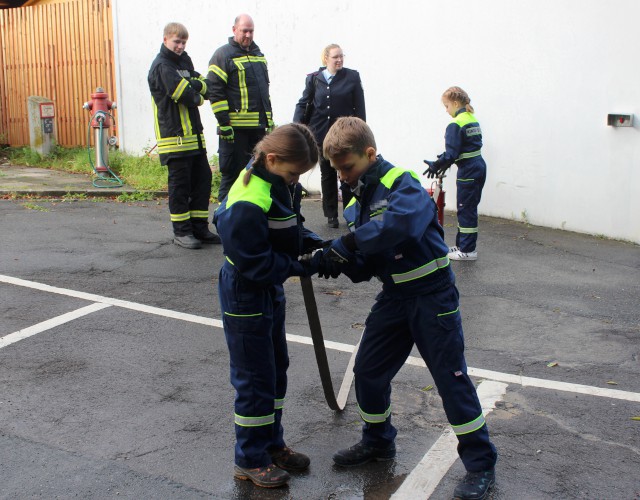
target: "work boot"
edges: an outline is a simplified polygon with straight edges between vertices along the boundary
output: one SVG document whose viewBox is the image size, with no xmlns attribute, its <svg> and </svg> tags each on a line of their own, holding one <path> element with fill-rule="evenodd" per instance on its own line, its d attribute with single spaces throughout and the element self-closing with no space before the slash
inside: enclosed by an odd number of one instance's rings
<svg viewBox="0 0 640 500">
<path fill-rule="evenodd" d="M 269 451 L 273 463 L 278 467 L 287 471 L 294 471 L 294 472 L 306 470 L 310 466 L 310 461 L 309 457 L 301 453 L 296 452 L 285 446 L 284 448 Z"/>
<path fill-rule="evenodd" d="M 250 468 L 243 468 L 237 465 L 234 466 L 234 478 L 242 480 L 249 480 L 259 487 L 268 488 L 274 488 L 286 485 L 290 478 L 290 475 L 285 471 L 272 464 L 267 466 L 249 469 Z"/>
<path fill-rule="evenodd" d="M 219 236 L 207 229 L 202 232 L 194 232 L 194 237 L 204 244 L 221 244 L 221 240 Z"/>
<path fill-rule="evenodd" d="M 366 445 L 362 441 L 351 447 L 338 451 L 333 457 L 334 462 L 340 466 L 346 467 L 363 465 L 371 461 L 384 461 L 393 459 L 397 453 L 394 442 L 384 448 L 377 448 Z"/>
<path fill-rule="evenodd" d="M 478 472 L 467 472 L 464 478 L 457 486 L 454 491 L 454 500 L 481 500 L 486 498 L 489 490 L 495 483 L 495 469 L 490 469 L 490 470 Z"/>
<path fill-rule="evenodd" d="M 173 240 L 175 244 L 184 248 L 191 249 L 200 249 L 202 246 L 201 241 L 197 239 L 191 234 L 182 236 L 174 235 L 174 240 Z"/>
<path fill-rule="evenodd" d="M 473 261 L 477 260 L 477 251 L 468 252 L 464 252 L 457 248 L 456 250 L 448 253 L 449 260 L 464 261 Z"/>
<path fill-rule="evenodd" d="M 330 228 L 338 228 L 339 226 L 339 222 L 337 217 L 329 217 L 328 219 L 328 223 L 327 223 Z"/>
</svg>

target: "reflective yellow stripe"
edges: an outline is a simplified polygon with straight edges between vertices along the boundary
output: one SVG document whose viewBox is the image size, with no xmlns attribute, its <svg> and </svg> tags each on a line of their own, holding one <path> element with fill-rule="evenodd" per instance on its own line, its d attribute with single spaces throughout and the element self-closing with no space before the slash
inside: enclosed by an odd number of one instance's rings
<svg viewBox="0 0 640 500">
<path fill-rule="evenodd" d="M 178 136 L 174 137 L 168 137 L 157 140 L 158 150 L 159 154 L 165 154 L 177 152 L 193 151 L 199 149 L 200 142 L 204 150 L 206 147 L 206 143 L 204 136 L 200 136 L 201 142 L 198 141 L 198 135 L 190 135 L 182 137 Z"/>
<path fill-rule="evenodd" d="M 454 310 L 448 312 L 437 314 L 438 317 L 446 316 L 449 315 L 454 314 L 458 312 L 459 312 L 459 307 Z"/>
<path fill-rule="evenodd" d="M 436 259 L 422 266 L 408 272 L 396 274 L 392 274 L 393 283 L 397 284 L 421 278 L 439 269 L 446 268 L 450 263 L 448 256 Z"/>
<path fill-rule="evenodd" d="M 245 69 L 243 63 L 247 58 L 244 56 L 240 58 L 234 58 L 233 61 L 238 69 L 238 85 L 240 93 L 240 106 L 242 110 L 248 109 L 248 92 L 246 84 Z"/>
<path fill-rule="evenodd" d="M 369 414 L 365 412 L 358 406 L 358 409 L 361 417 L 365 422 L 372 423 L 383 423 L 389 416 L 391 412 L 391 406 L 382 414 Z"/>
<path fill-rule="evenodd" d="M 224 311 L 224 315 L 228 316 L 241 318 L 242 317 L 255 317 L 262 316 L 262 313 L 239 314 L 235 314 Z"/>
<path fill-rule="evenodd" d="M 185 212 L 187 213 L 177 214 L 170 214 L 170 218 L 172 222 L 179 222 L 186 221 L 190 219 L 190 215 L 189 212 Z"/>
<path fill-rule="evenodd" d="M 218 101 L 211 104 L 211 108 L 214 113 L 224 111 L 228 111 L 229 109 L 228 101 L 226 100 L 222 100 L 224 101 Z"/>
<path fill-rule="evenodd" d="M 270 425 L 275 422 L 275 413 L 266 416 L 256 417 L 249 417 L 241 416 L 235 413 L 235 424 L 244 427 L 253 427 Z"/>
<path fill-rule="evenodd" d="M 180 103 L 178 107 L 181 123 L 183 134 L 184 136 L 188 136 L 192 134 L 191 124 L 188 112 L 188 108 Z"/>
<path fill-rule="evenodd" d="M 472 432 L 476 431 L 481 428 L 485 425 L 485 419 L 483 414 L 480 414 L 480 416 L 468 423 L 460 425 L 452 425 L 453 430 L 456 435 L 461 435 L 468 434 Z"/>
<path fill-rule="evenodd" d="M 274 408 L 275 410 L 282 409 L 284 405 L 285 400 L 284 398 L 282 399 L 275 399 L 274 402 Z"/>
<path fill-rule="evenodd" d="M 463 153 L 454 161 L 457 161 L 471 158 L 476 157 L 481 155 L 481 150 L 471 152 Z"/>
<path fill-rule="evenodd" d="M 171 96 L 172 100 L 173 100 L 177 102 L 188 85 L 188 84 L 187 80 L 183 79 L 179 83 Z"/>
<path fill-rule="evenodd" d="M 471 234 L 478 233 L 478 227 L 473 227 L 469 228 L 465 227 L 462 227 L 458 225 L 458 229 L 460 233 L 467 234 Z"/>
<path fill-rule="evenodd" d="M 210 65 L 208 69 L 208 71 L 212 72 L 225 82 L 225 84 L 226 84 L 228 80 L 228 76 L 226 72 L 222 70 L 219 66 L 215 65 Z"/>
<path fill-rule="evenodd" d="M 190 211 L 191 218 L 203 218 L 207 219 L 209 214 L 208 211 L 194 210 Z"/>
</svg>

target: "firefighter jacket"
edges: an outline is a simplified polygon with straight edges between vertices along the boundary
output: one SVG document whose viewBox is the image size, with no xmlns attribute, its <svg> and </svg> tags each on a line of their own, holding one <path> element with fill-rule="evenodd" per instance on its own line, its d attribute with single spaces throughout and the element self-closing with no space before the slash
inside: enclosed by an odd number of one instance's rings
<svg viewBox="0 0 640 500">
<path fill-rule="evenodd" d="M 460 108 L 451 122 L 447 127 L 445 133 L 445 152 L 435 161 L 434 166 L 437 170 L 442 167 L 447 168 L 454 163 L 458 164 L 465 160 L 481 156 L 482 138 L 482 134 L 480 126 L 474 115 L 464 108 Z"/>
<path fill-rule="evenodd" d="M 161 164 L 166 165 L 171 158 L 207 153 L 198 107 L 203 104 L 208 87 L 206 80 L 196 71 L 190 58 L 186 52 L 178 55 L 162 45 L 159 53 L 153 62 L 148 75 L 148 82 L 152 97 L 155 131 Z"/>
<path fill-rule="evenodd" d="M 395 296 L 405 297 L 434 292 L 454 284 L 454 275 L 451 269 L 443 230 L 437 219 L 437 207 L 421 184 L 415 172 L 398 168 L 378 156 L 377 160 L 360 178 L 362 184 L 344 211 L 344 217 L 355 238 L 357 263 L 344 265 L 343 272 L 354 281 L 368 280 L 374 275 L 383 282 L 383 291 Z"/>
<path fill-rule="evenodd" d="M 305 88 L 301 97 L 296 106 L 293 122 L 304 122 L 305 111 L 308 104 L 313 107 L 307 124 L 313 132 L 320 148 L 329 129 L 338 118 L 345 116 L 357 116 L 366 122 L 366 115 L 364 93 L 359 73 L 357 71 L 346 68 L 341 69 L 335 74 L 330 83 L 326 81 L 322 73 L 325 67 L 321 67 L 318 71 L 307 75 L 305 82 Z"/>
<path fill-rule="evenodd" d="M 280 285 L 289 277 L 304 275 L 306 271 L 297 258 L 312 248 L 318 248 L 323 240 L 303 226 L 304 219 L 301 214 L 301 197 L 302 189 L 299 183 L 292 186 L 286 185 L 282 177 L 270 173 L 262 167 L 255 165 L 248 185 L 244 185 L 245 170 L 239 176 L 223 202 L 214 214 L 214 222 L 222 241 L 227 266 L 232 265 L 241 278 L 254 283 L 256 287 Z"/>
<path fill-rule="evenodd" d="M 212 108 L 219 125 L 229 125 L 241 128 L 265 128 L 273 126 L 271 102 L 269 92 L 269 81 L 266 58 L 253 41 L 248 50 L 244 50 L 231 36 L 228 43 L 215 51 L 209 62 L 208 74 L 207 78 L 211 83 L 209 96 Z"/>
</svg>

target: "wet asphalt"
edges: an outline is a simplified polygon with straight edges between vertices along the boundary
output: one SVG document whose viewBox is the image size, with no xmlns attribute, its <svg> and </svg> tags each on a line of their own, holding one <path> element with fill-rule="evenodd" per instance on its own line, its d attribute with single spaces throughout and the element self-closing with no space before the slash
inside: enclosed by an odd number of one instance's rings
<svg viewBox="0 0 640 500">
<path fill-rule="evenodd" d="M 77 292 L 124 301 L 133 307 L 107 306 L 0 348 L 0 498 L 60 498 L 389 499 L 449 425 L 427 369 L 407 364 L 394 380 L 392 399 L 393 420 L 399 431 L 397 460 L 344 470 L 332 465 L 331 454 L 358 441 L 360 425 L 353 390 L 344 413 L 331 412 L 324 400 L 311 345 L 289 341 L 291 363 L 284 421 L 287 444 L 311 456 L 311 470 L 294 476 L 288 488 L 267 491 L 233 479 L 233 390 L 229 383 L 227 350 L 222 330 L 213 323 L 221 318 L 215 283 L 223 257 L 219 245 L 192 251 L 172 245 L 166 200 L 118 203 L 105 188 L 93 194 L 90 178 L 1 165 L 0 171 L 0 335 L 0 339 L 95 303 L 98 299 Z M 634 244 L 481 216 L 478 262 L 453 262 L 461 298 L 468 366 L 486 371 L 474 381 L 490 380 L 497 373 L 550 381 L 549 387 L 513 382 L 486 420 L 500 455 L 492 499 L 585 498 L 640 499 L 640 399 L 640 247 Z M 326 340 L 354 346 L 379 287 L 376 282 L 353 284 L 343 278 L 313 281 Z M 299 281 L 293 277 L 285 285 L 288 301 L 287 334 L 310 337 Z M 308 226 L 327 239 L 343 234 L 346 228 L 328 229 L 317 198 L 302 203 Z M 448 498 L 465 473 L 458 459 L 446 474 L 430 498 Z M 340 385 L 349 357 L 348 352 L 328 349 L 335 387 Z M 445 213 L 446 242 L 454 244 L 455 215 Z M 601 395 L 583 394 L 559 382 L 604 389 Z M 186 319 L 158 314 L 159 309 L 192 315 Z M 71 191 L 90 195 L 84 200 L 64 195 Z"/>
</svg>

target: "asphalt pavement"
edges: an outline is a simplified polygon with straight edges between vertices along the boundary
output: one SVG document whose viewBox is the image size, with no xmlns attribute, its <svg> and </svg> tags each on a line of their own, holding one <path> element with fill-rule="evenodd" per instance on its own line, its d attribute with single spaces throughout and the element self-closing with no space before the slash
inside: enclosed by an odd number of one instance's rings
<svg viewBox="0 0 640 500">
<path fill-rule="evenodd" d="M 90 177 L 0 164 L 0 466 L 0 498 L 359 499 L 450 498 L 456 483 L 464 476 L 434 383 L 415 351 L 393 382 L 392 413 L 398 431 L 396 460 L 345 470 L 332 465 L 332 453 L 359 440 L 360 422 L 352 389 L 345 412 L 333 412 L 326 405 L 318 376 L 299 280 L 287 280 L 287 329 L 291 362 L 283 424 L 288 445 L 311 456 L 311 470 L 295 475 L 287 488 L 266 491 L 233 479 L 233 395 L 216 286 L 223 255 L 220 245 L 189 251 L 173 244 L 166 200 L 121 203 L 110 197 L 132 188 L 94 188 Z M 452 262 L 460 292 L 469 372 L 481 391 L 491 436 L 500 453 L 492 499 L 602 498 L 640 499 L 640 246 L 629 243 L 534 226 L 516 221 L 481 216 L 477 262 Z M 335 388 L 339 385 L 380 284 L 353 284 L 342 276 L 335 280 L 313 279 Z M 347 230 L 327 228 L 318 198 L 302 202 L 307 226 L 325 238 L 337 237 Z M 445 212 L 446 242 L 454 243 L 455 215 Z M 69 196 L 77 192 L 96 199 Z"/>
</svg>

